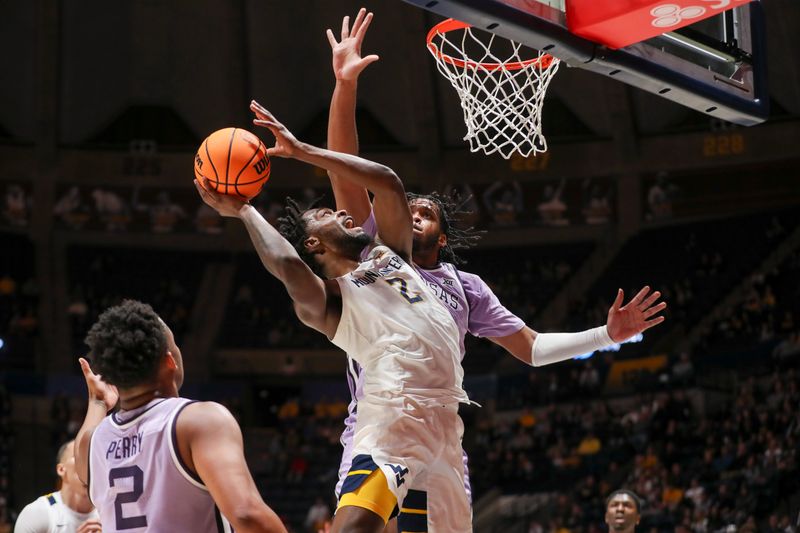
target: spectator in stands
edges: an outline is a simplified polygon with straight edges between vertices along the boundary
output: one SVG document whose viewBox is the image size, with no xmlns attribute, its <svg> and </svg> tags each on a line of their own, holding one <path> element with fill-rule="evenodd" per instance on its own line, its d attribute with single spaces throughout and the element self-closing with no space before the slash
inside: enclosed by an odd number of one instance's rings
<svg viewBox="0 0 800 533">
<path fill-rule="evenodd" d="M 609 222 L 612 211 L 610 200 L 610 195 L 608 191 L 604 193 L 601 188 L 597 183 L 593 183 L 591 179 L 586 179 L 582 185 L 584 192 L 584 203 L 583 214 L 586 224 L 593 225 L 605 224 Z"/>
<path fill-rule="evenodd" d="M 107 231 L 125 231 L 131 219 L 128 207 L 126 203 L 118 193 L 100 188 L 95 188 L 91 194 L 95 202 L 95 210 L 100 218 L 105 223 Z"/>
<path fill-rule="evenodd" d="M 550 184 L 546 185 L 544 189 L 542 201 L 538 204 L 537 209 L 542 223 L 553 226 L 564 226 L 569 224 L 569 220 L 564 216 L 567 209 L 567 207 L 562 198 L 566 180 L 562 179 L 560 183 L 555 187 Z"/>
<path fill-rule="evenodd" d="M 81 229 L 90 218 L 89 208 L 83 201 L 80 190 L 78 186 L 71 186 L 55 204 L 53 210 L 53 214 L 58 217 L 69 227 L 76 230 Z"/>
<path fill-rule="evenodd" d="M 780 363 L 782 363 L 797 356 L 800 352 L 800 332 L 793 332 L 786 338 L 779 343 L 774 349 L 772 353 L 773 357 Z"/>
<path fill-rule="evenodd" d="M 19 185 L 15 184 L 11 184 L 6 187 L 5 198 L 3 208 L 3 214 L 9 224 L 15 227 L 27 227 L 29 220 L 29 202 L 27 192 Z"/>
<path fill-rule="evenodd" d="M 157 194 L 155 203 L 149 207 L 149 211 L 152 233 L 169 233 L 173 232 L 177 223 L 182 219 L 186 218 L 186 213 L 183 208 L 172 200 L 168 191 L 161 191 Z"/>
<path fill-rule="evenodd" d="M 523 196 L 521 187 L 517 181 L 504 182 L 496 181 L 485 190 L 482 197 L 486 208 L 492 218 L 492 222 L 494 226 L 503 227 L 515 226 L 519 223 L 518 218 L 523 208 Z"/>
<path fill-rule="evenodd" d="M 694 377 L 694 368 L 691 360 L 687 352 L 682 352 L 679 357 L 679 361 L 672 366 L 672 374 L 676 384 L 682 386 L 689 385 L 692 381 Z"/>
<path fill-rule="evenodd" d="M 222 233 L 222 220 L 218 215 L 211 207 L 204 203 L 201 203 L 196 212 L 194 221 L 196 230 L 200 233 L 215 235 Z"/>
<path fill-rule="evenodd" d="M 311 533 L 315 533 L 324 528 L 327 522 L 331 517 L 331 513 L 330 508 L 321 497 L 317 497 L 313 505 L 308 510 L 304 523 L 305 528 Z"/>
<path fill-rule="evenodd" d="M 582 439 L 577 449 L 577 454 L 586 457 L 598 454 L 602 448 L 602 443 L 591 431 Z"/>
<path fill-rule="evenodd" d="M 656 180 L 649 189 L 647 195 L 647 200 L 649 211 L 646 217 L 647 220 L 656 220 L 660 219 L 671 218 L 673 210 L 673 201 L 677 191 L 677 187 L 668 180 L 668 174 L 665 172 L 661 172 L 656 176 Z"/>
</svg>

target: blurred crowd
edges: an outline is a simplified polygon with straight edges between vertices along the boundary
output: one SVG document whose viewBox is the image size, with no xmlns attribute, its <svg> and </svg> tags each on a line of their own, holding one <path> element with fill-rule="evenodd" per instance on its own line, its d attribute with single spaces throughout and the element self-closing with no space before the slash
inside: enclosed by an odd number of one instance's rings
<svg viewBox="0 0 800 533">
<path fill-rule="evenodd" d="M 721 299 L 757 268 L 761 263 L 789 234 L 788 228 L 796 227 L 800 220 L 800 209 L 789 209 L 776 214 L 753 214 L 686 224 L 647 228 L 626 242 L 608 267 L 604 275 L 598 278 L 583 298 L 574 302 L 568 320 L 568 329 L 577 330 L 605 322 L 607 312 L 618 287 L 632 292 L 649 283 L 661 291 L 668 306 L 666 313 L 668 321 L 682 328 L 685 333 L 712 312 Z M 670 332 L 668 327 L 647 332 L 644 343 L 633 352 L 643 353 L 649 351 L 660 337 Z M 787 263 L 775 268 L 774 275 L 785 270 L 791 276 L 793 267 Z M 719 235 L 736 235 L 736 239 L 721 239 Z M 796 286 L 786 288 L 789 294 L 796 294 Z"/>
<path fill-rule="evenodd" d="M 800 252 L 794 252 L 776 267 L 766 274 L 752 276 L 746 287 L 742 305 L 734 307 L 715 320 L 713 326 L 703 340 L 702 348 L 707 351 L 720 351 L 740 349 L 760 342 L 764 343 L 775 341 L 774 353 L 781 358 L 789 357 L 800 351 L 800 283 Z"/>
<path fill-rule="evenodd" d="M 508 492 L 556 492 L 555 505 L 546 507 L 530 520 L 546 531 L 588 532 L 587 524 L 602 524 L 603 500 L 615 487 L 629 487 L 644 499 L 642 531 L 690 531 L 698 533 L 721 531 L 766 531 L 767 522 L 789 523 L 790 498 L 798 493 L 797 457 L 800 434 L 800 382 L 794 369 L 759 378 L 743 376 L 733 395 L 718 406 L 698 408 L 681 388 L 663 397 L 657 395 L 637 396 L 623 407 L 612 407 L 607 401 L 551 406 L 534 414 L 527 409 L 511 420 L 484 419 L 468 432 L 475 436 L 470 450 L 472 479 L 476 492 L 497 486 Z"/>
<path fill-rule="evenodd" d="M 69 250 L 68 257 L 69 276 L 71 284 L 67 312 L 72 332 L 74 353 L 82 353 L 84 338 L 90 326 L 104 309 L 119 302 L 124 298 L 134 298 L 150 303 L 170 326 L 177 338 L 181 340 L 189 327 L 191 313 L 203 273 L 203 268 L 214 256 L 210 254 L 190 254 L 160 251 L 155 253 L 134 249 L 115 249 L 88 247 L 74 247 Z"/>
</svg>

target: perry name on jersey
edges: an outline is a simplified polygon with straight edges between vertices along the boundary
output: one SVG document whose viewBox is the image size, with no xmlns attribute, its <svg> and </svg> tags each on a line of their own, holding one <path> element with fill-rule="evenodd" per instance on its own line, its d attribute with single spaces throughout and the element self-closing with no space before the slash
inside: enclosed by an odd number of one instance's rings
<svg viewBox="0 0 800 533">
<path fill-rule="evenodd" d="M 126 436 L 110 441 L 105 454 L 106 460 L 116 459 L 115 460 L 127 459 L 137 454 L 142 451 L 143 435 L 141 431 L 131 436 Z"/>
</svg>

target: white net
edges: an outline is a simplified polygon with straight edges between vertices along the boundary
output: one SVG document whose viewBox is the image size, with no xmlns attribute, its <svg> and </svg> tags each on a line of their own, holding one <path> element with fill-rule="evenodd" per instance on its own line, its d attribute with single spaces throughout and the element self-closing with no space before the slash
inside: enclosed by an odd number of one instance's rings
<svg viewBox="0 0 800 533">
<path fill-rule="evenodd" d="M 516 152 L 525 157 L 546 151 L 547 143 L 542 131 L 542 110 L 546 89 L 559 67 L 559 60 L 545 53 L 524 49 L 535 56 L 523 59 L 519 52 L 523 45 L 457 22 L 452 29 L 441 24 L 431 31 L 428 47 L 436 60 L 438 69 L 450 82 L 459 94 L 467 130 L 464 140 L 468 141 L 472 152 L 482 151 L 488 155 L 496 152 L 508 159 Z"/>
</svg>

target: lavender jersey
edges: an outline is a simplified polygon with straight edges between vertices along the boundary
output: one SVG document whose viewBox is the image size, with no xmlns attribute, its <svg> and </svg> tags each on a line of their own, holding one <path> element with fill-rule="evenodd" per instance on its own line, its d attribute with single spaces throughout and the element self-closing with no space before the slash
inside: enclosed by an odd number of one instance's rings
<svg viewBox="0 0 800 533">
<path fill-rule="evenodd" d="M 92 433 L 89 454 L 89 495 L 99 513 L 104 532 L 123 531 L 127 532 L 170 533 L 180 531 L 190 531 L 194 533 L 231 532 L 230 524 L 220 513 L 203 482 L 182 463 L 177 444 L 175 423 L 180 412 L 193 401 L 182 398 L 156 399 L 137 409 L 115 413 L 105 418 Z"/>
<path fill-rule="evenodd" d="M 464 341 L 467 333 L 480 337 L 504 337 L 520 331 L 525 325 L 523 321 L 504 307 L 488 285 L 477 275 L 460 271 L 451 263 L 440 263 L 435 269 L 424 269 L 415 265 L 415 269 L 432 291 L 437 295 L 439 302 L 446 307 L 455 320 L 459 333 L 460 356 L 462 360 L 465 354 Z M 347 354 L 347 378 L 351 396 L 344 430 L 340 439 L 344 449 L 339 471 L 339 481 L 336 488 L 336 495 L 340 494 L 341 486 L 351 464 L 353 436 L 357 419 L 357 403 L 363 396 L 363 374 L 358 363 Z M 371 213 L 362 228 L 373 237 L 377 234 L 377 226 L 374 217 Z M 362 253 L 362 259 L 366 257 L 368 250 Z M 466 473 L 466 453 L 464 457 Z M 469 482 L 466 489 L 470 491 Z"/>
</svg>

